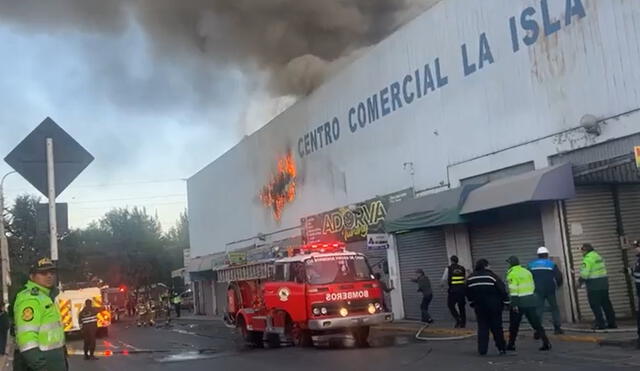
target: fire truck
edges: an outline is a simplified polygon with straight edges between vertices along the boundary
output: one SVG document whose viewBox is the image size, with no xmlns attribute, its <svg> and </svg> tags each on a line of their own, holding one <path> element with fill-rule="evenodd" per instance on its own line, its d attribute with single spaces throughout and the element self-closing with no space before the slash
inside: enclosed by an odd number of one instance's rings
<svg viewBox="0 0 640 371">
<path fill-rule="evenodd" d="M 283 256 L 224 268 L 218 271 L 218 281 L 228 283 L 226 321 L 229 326 L 237 328 L 245 341 L 261 347 L 265 342 L 271 347 L 277 347 L 283 343 L 291 343 L 297 346 L 312 346 L 314 336 L 333 334 L 351 334 L 357 346 L 366 346 L 371 326 L 393 321 L 393 314 L 384 311 L 382 290 L 373 276 L 366 258 L 363 254 L 346 251 L 343 243 L 307 244 L 289 251 Z"/>
</svg>

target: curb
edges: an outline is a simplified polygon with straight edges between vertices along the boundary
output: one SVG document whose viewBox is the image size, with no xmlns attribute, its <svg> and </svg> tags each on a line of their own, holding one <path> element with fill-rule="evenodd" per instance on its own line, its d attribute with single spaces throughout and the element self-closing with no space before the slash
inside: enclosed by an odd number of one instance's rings
<svg viewBox="0 0 640 371">
<path fill-rule="evenodd" d="M 561 341 L 571 342 L 594 343 L 599 344 L 608 342 L 603 337 L 588 335 L 568 335 L 549 335 L 549 338 Z M 460 336 L 475 335 L 475 331 L 440 328 L 427 328 L 422 331 L 422 334 L 431 335 L 439 335 Z M 376 330 L 383 331 L 415 334 L 420 328 L 395 327 L 389 326 L 380 326 L 375 328 Z M 504 334 L 508 334 L 507 330 Z"/>
</svg>

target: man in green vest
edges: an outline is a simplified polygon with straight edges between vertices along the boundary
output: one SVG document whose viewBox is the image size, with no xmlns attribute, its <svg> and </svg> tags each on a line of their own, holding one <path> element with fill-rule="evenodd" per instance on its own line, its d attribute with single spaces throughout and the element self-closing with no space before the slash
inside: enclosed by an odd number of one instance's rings
<svg viewBox="0 0 640 371">
<path fill-rule="evenodd" d="M 178 292 L 174 291 L 174 295 L 172 299 L 172 303 L 173 303 L 177 318 L 180 318 L 181 314 L 181 310 L 182 298 L 180 294 Z"/>
<path fill-rule="evenodd" d="M 47 258 L 42 258 L 31 266 L 29 279 L 23 289 L 18 293 L 13 308 L 17 350 L 16 358 L 14 364 L 14 370 L 37 371 L 67 371 L 65 344 L 65 336 L 61 321 L 61 316 L 58 308 L 54 300 L 55 296 L 56 268 L 53 262 Z"/>
<path fill-rule="evenodd" d="M 511 304 L 510 317 L 509 340 L 507 347 L 507 351 L 516 351 L 515 344 L 523 314 L 534 330 L 540 337 L 543 343 L 539 351 L 547 351 L 551 349 L 551 345 L 542 326 L 537 312 L 538 300 L 535 294 L 535 282 L 532 273 L 520 265 L 519 258 L 512 256 L 506 261 L 510 264 L 510 268 L 507 272 L 507 279 Z"/>
<path fill-rule="evenodd" d="M 579 281 L 581 285 L 586 284 L 588 300 L 595 317 L 594 329 L 605 329 L 606 327 L 602 312 L 604 312 L 609 329 L 617 328 L 615 317 L 615 313 L 609 297 L 609 285 L 606 267 L 604 259 L 596 252 L 591 244 L 585 242 L 581 249 L 583 253 L 583 262 L 580 271 L 580 276 Z"/>
</svg>

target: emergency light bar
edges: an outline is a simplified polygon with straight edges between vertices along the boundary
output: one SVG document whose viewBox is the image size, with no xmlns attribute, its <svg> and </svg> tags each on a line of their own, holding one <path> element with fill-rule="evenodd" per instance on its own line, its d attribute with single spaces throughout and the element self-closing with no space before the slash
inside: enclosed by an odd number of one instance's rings
<svg viewBox="0 0 640 371">
<path fill-rule="evenodd" d="M 333 242 L 331 243 L 319 243 L 309 244 L 305 245 L 300 248 L 301 253 L 305 253 L 307 254 L 315 252 L 327 253 L 330 252 L 343 252 L 347 249 L 345 243 L 341 242 Z"/>
</svg>

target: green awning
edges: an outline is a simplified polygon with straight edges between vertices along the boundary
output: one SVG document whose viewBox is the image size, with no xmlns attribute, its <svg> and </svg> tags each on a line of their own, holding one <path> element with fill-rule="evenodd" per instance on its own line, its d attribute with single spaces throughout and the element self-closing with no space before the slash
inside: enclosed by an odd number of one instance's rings
<svg viewBox="0 0 640 371">
<path fill-rule="evenodd" d="M 466 185 L 461 187 L 434 194 L 431 194 L 420 198 L 410 199 L 391 205 L 384 222 L 384 228 L 386 233 L 392 233 L 416 229 L 463 223 L 467 221 L 460 215 L 460 211 L 468 194 L 481 185 Z"/>
</svg>

